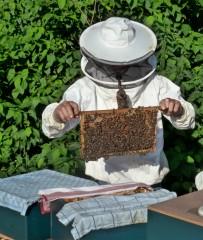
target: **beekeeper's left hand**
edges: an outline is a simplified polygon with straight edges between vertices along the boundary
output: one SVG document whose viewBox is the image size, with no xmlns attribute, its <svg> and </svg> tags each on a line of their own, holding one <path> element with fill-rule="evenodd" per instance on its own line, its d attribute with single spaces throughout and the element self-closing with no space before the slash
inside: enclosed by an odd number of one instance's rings
<svg viewBox="0 0 203 240">
<path fill-rule="evenodd" d="M 174 99 L 168 98 L 161 100 L 159 104 L 160 108 L 160 109 L 165 115 L 175 117 L 181 117 L 183 115 L 184 111 L 184 110 L 180 102 L 180 101 Z"/>
</svg>

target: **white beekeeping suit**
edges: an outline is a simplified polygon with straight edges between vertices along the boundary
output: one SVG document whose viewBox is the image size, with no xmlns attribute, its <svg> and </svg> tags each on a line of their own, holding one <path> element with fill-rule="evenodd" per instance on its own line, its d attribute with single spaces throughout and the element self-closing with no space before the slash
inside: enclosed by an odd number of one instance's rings
<svg viewBox="0 0 203 240">
<path fill-rule="evenodd" d="M 153 32 L 148 28 L 142 24 L 123 18 L 114 17 L 102 22 L 91 26 L 84 31 L 80 38 L 80 45 L 83 55 L 81 62 L 81 67 L 85 76 L 78 80 L 66 90 L 60 103 L 56 103 L 52 103 L 46 107 L 42 115 L 42 128 L 45 135 L 51 138 L 59 137 L 74 127 L 79 123 L 79 119 L 73 119 L 65 123 L 56 122 L 53 116 L 53 112 L 59 104 L 64 101 L 72 101 L 77 103 L 81 111 L 112 109 L 118 108 L 116 95 L 118 90 L 118 84 L 115 72 L 115 67 L 127 66 L 127 69 L 123 72 L 121 82 L 130 101 L 130 107 L 135 108 L 141 106 L 158 106 L 161 100 L 169 98 L 174 99 L 180 102 L 184 111 L 180 117 L 167 116 L 159 112 L 157 117 L 156 136 L 156 151 L 144 155 L 112 156 L 107 159 L 102 157 L 94 161 L 90 161 L 86 162 L 86 174 L 91 176 L 96 179 L 111 183 L 132 182 L 142 182 L 151 185 L 161 182 L 164 177 L 169 171 L 167 160 L 163 151 L 163 134 L 162 115 L 168 119 L 175 128 L 180 129 L 185 129 L 194 128 L 195 124 L 195 115 L 194 110 L 191 104 L 183 99 L 179 87 L 165 77 L 156 74 L 156 59 L 153 54 L 156 48 L 157 41 Z M 138 127 L 135 121 L 135 127 Z"/>
</svg>

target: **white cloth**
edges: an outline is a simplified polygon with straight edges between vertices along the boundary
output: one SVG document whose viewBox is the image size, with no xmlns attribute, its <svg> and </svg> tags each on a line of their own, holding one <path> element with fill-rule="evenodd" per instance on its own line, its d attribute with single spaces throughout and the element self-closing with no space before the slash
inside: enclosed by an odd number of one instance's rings
<svg viewBox="0 0 203 240">
<path fill-rule="evenodd" d="M 100 158 L 96 161 L 90 161 L 86 162 L 86 174 L 91 176 L 96 179 L 110 183 L 135 182 L 143 182 L 146 184 L 150 185 L 161 182 L 164 176 L 169 172 L 168 163 L 163 150 L 163 129 L 161 112 L 159 112 L 157 119 L 157 137 L 156 152 L 140 155 L 118 156 L 109 157 L 108 160 Z M 173 118 L 164 115 L 171 123 L 175 128 L 184 129 L 194 128 L 195 124 L 195 114 L 194 109 L 190 103 L 184 100 L 181 96 L 180 88 L 168 79 L 165 77 L 154 74 L 148 81 L 146 79 L 141 85 L 138 79 L 139 84 L 125 90 L 131 101 L 132 107 L 145 106 L 143 107 L 154 106 L 158 106 L 161 100 L 167 98 L 172 98 L 180 101 L 184 109 L 184 114 L 179 118 Z M 117 108 L 117 104 L 116 93 L 118 89 L 113 88 L 113 89 L 100 86 L 89 78 L 87 73 L 86 76 L 78 80 L 65 91 L 62 101 L 73 101 L 77 103 L 82 111 L 94 110 L 115 109 Z M 42 115 L 42 127 L 44 134 L 50 138 L 59 137 L 74 127 L 79 123 L 79 119 L 74 119 L 64 124 L 60 124 L 55 122 L 52 116 L 54 110 L 59 103 L 52 103 L 46 107 Z M 84 66 L 81 67 L 85 74 Z"/>
</svg>

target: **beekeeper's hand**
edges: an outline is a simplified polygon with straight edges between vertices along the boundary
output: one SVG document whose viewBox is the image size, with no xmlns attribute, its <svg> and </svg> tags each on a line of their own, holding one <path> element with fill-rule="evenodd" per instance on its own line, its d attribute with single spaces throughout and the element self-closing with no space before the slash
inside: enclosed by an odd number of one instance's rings
<svg viewBox="0 0 203 240">
<path fill-rule="evenodd" d="M 168 98 L 161 100 L 159 104 L 160 105 L 160 109 L 165 115 L 175 117 L 181 117 L 183 115 L 184 111 L 184 110 L 180 102 L 177 100 L 169 98 Z"/>
<path fill-rule="evenodd" d="M 64 123 L 74 118 L 78 118 L 79 116 L 79 109 L 78 104 L 72 101 L 65 101 L 61 103 L 56 107 L 56 108 L 53 113 L 54 120 L 60 123 Z"/>
</svg>

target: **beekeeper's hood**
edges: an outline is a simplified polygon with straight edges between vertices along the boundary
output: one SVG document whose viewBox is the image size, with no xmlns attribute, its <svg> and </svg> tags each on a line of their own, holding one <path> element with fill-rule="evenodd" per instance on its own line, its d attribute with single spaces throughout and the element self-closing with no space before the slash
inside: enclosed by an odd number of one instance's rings
<svg viewBox="0 0 203 240">
<path fill-rule="evenodd" d="M 83 56 L 81 62 L 81 67 L 84 74 L 94 81 L 100 84 L 112 87 L 117 87 L 118 83 L 116 77 L 116 71 L 114 70 L 120 68 L 124 70 L 122 74 L 122 85 L 125 86 L 140 82 L 149 78 L 156 71 L 156 57 L 153 55 L 155 51 L 157 44 L 156 36 L 149 28 L 142 24 L 125 18 L 115 17 L 111 17 L 105 21 L 97 23 L 89 27 L 81 34 L 80 41 L 80 46 Z"/>
</svg>

